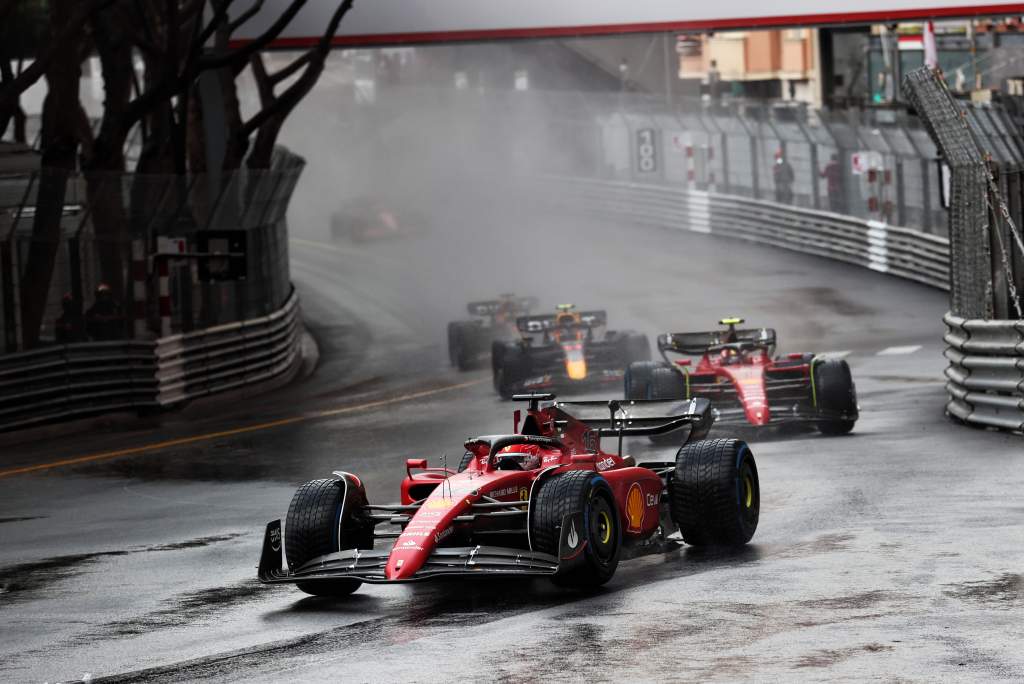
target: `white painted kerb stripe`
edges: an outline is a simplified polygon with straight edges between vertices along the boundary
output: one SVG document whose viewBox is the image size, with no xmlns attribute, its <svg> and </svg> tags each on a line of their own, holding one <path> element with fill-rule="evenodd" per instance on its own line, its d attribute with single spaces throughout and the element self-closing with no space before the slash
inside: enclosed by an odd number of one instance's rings
<svg viewBox="0 0 1024 684">
<path fill-rule="evenodd" d="M 921 349 L 922 345 L 909 345 L 907 346 L 897 346 L 889 347 L 878 352 L 877 355 L 904 355 L 913 353 Z"/>
</svg>

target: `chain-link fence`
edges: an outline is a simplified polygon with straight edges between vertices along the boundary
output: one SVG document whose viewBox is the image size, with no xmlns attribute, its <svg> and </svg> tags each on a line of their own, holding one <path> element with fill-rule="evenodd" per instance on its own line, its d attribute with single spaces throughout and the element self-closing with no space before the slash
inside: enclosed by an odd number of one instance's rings
<svg viewBox="0 0 1024 684">
<path fill-rule="evenodd" d="M 55 342 L 143 339 L 267 315 L 283 306 L 290 293 L 285 211 L 305 162 L 299 157 L 279 148 L 269 170 L 243 170 L 219 175 L 64 174 L 52 171 L 0 176 L 0 349 L 6 353 Z"/>
<path fill-rule="evenodd" d="M 947 219 L 937 151 L 927 132 L 915 117 L 896 110 L 821 112 L 793 102 L 735 101 L 724 102 L 677 98 L 671 105 L 662 98 L 638 94 L 487 92 L 476 101 L 477 120 L 502 133 L 497 143 L 509 146 L 498 155 L 514 164 L 521 158 L 554 173 L 667 184 L 780 202 L 800 207 L 820 209 L 940 235 L 946 234 Z"/>
<path fill-rule="evenodd" d="M 1022 203 L 1024 199 L 1024 137 L 1000 103 L 977 104 L 955 99 L 939 75 L 927 68 L 909 73 L 905 78 L 904 89 L 941 150 L 942 158 L 950 169 L 951 209 L 949 234 L 951 250 L 951 309 L 953 314 L 968 319 L 1023 319 L 1019 294 L 1024 288 L 1024 241 L 1019 228 L 1024 218 Z"/>
</svg>

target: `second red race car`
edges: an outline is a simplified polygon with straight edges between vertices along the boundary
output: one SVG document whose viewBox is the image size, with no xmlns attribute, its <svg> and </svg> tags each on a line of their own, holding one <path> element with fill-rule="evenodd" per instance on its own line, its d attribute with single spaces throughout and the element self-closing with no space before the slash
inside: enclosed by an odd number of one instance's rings
<svg viewBox="0 0 1024 684">
<path fill-rule="evenodd" d="M 847 361 L 808 353 L 793 353 L 775 356 L 776 332 L 771 328 L 737 329 L 744 321 L 740 318 L 726 318 L 719 322 L 727 329 L 715 331 L 670 333 L 659 335 L 657 343 L 664 361 L 632 363 L 624 376 L 626 398 L 671 399 L 707 398 L 711 400 L 717 423 L 763 426 L 796 423 L 812 425 L 825 434 L 838 435 L 850 432 L 859 416 L 855 386 Z"/>
<path fill-rule="evenodd" d="M 524 416 L 516 409 L 511 434 L 474 437 L 465 442 L 466 452 L 458 468 L 428 467 L 427 459 L 408 459 L 399 504 L 370 504 L 364 482 L 354 474 L 338 471 L 332 477 L 306 482 L 293 496 L 283 530 L 280 519 L 267 524 L 258 574 L 263 583 L 295 583 L 301 591 L 316 595 L 347 595 L 364 583 L 400 583 L 448 577 L 469 578 L 547 577 L 562 585 L 581 588 L 598 586 L 610 580 L 621 560 L 678 548 L 681 541 L 694 546 L 746 544 L 758 524 L 760 499 L 757 466 L 746 443 L 732 439 L 702 440 L 712 422 L 708 401 L 699 399 L 683 402 L 616 401 L 554 402 L 554 394 L 535 394 L 515 397 L 530 402 Z M 622 453 L 622 438 L 673 431 L 686 427 L 692 439 L 669 461 L 638 464 Z M 619 445 L 615 452 L 604 450 L 602 440 Z"/>
</svg>

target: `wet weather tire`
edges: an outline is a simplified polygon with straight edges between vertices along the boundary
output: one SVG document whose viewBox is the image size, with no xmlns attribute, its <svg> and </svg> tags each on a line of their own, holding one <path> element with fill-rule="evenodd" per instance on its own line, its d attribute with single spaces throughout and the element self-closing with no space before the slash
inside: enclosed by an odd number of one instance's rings
<svg viewBox="0 0 1024 684">
<path fill-rule="evenodd" d="M 515 394 L 520 383 L 529 376 L 529 358 L 525 352 L 518 344 L 498 343 L 492 349 L 492 368 L 494 385 L 496 390 L 503 399 L 510 399 Z"/>
<path fill-rule="evenodd" d="M 629 333 L 626 338 L 625 360 L 626 364 L 637 362 L 649 361 L 651 356 L 649 339 L 644 333 Z"/>
<path fill-rule="evenodd" d="M 647 388 L 647 399 L 658 400 L 680 400 L 685 399 L 687 394 L 685 379 L 680 372 L 666 365 L 662 365 L 653 369 Z M 678 446 L 685 442 L 690 429 L 685 427 L 665 434 L 649 436 L 650 441 L 656 445 L 673 446 Z"/>
<path fill-rule="evenodd" d="M 652 371 L 647 389 L 647 398 L 654 400 L 682 400 L 686 398 L 686 381 L 681 373 L 669 367 L 662 366 Z"/>
<path fill-rule="evenodd" d="M 638 361 L 630 364 L 626 370 L 624 380 L 624 395 L 626 399 L 646 399 L 651 376 L 656 368 L 668 368 L 664 362 L 656 361 Z"/>
<path fill-rule="evenodd" d="M 687 544 L 698 546 L 735 546 L 747 543 L 756 531 L 759 515 L 759 484 L 756 465 L 751 451 L 745 442 L 733 439 L 711 439 L 687 444 L 679 450 L 669 489 L 671 515 Z"/>
<path fill-rule="evenodd" d="M 294 571 L 315 558 L 341 550 L 355 548 L 372 548 L 373 527 L 361 518 L 362 507 L 366 504 L 365 490 L 350 478 L 345 479 L 320 479 L 307 482 L 298 489 L 293 497 L 287 514 L 285 530 L 285 551 L 289 568 Z M 320 596 L 343 596 L 353 593 L 361 584 L 360 580 L 339 579 L 299 582 L 296 587 L 307 593 Z"/>
<path fill-rule="evenodd" d="M 558 573 L 551 578 L 558 585 L 577 588 L 593 588 L 606 583 L 614 574 L 619 561 L 621 549 L 621 529 L 614 496 L 606 480 L 594 471 L 576 470 L 553 476 L 540 482 L 535 491 L 530 506 L 529 520 L 531 545 L 534 550 L 560 557 L 560 543 L 566 516 L 582 515 L 582 529 L 577 531 L 574 527 L 570 534 L 577 534 L 579 553 L 560 560 Z"/>
<path fill-rule="evenodd" d="M 848 363 L 841 359 L 826 359 L 812 364 L 812 368 L 817 406 L 818 410 L 826 413 L 829 416 L 818 421 L 818 428 L 821 433 L 828 435 L 840 435 L 848 433 L 853 429 L 858 413 L 855 387 Z"/>
<path fill-rule="evenodd" d="M 471 370 L 475 365 L 473 335 L 476 331 L 473 323 L 459 322 L 449 323 L 448 333 L 449 357 L 452 365 L 462 371 Z"/>
</svg>

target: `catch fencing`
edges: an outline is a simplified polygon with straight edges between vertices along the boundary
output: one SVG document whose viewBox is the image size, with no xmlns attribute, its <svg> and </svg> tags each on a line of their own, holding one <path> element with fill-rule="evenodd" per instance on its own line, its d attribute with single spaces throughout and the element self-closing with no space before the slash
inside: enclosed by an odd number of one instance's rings
<svg viewBox="0 0 1024 684">
<path fill-rule="evenodd" d="M 108 340 L 147 340 L 267 315 L 283 306 L 291 291 L 285 212 L 305 163 L 302 158 L 279 147 L 268 170 L 241 169 L 221 174 L 164 175 L 39 172 L 0 176 L 0 354 L 9 354 L 56 343 Z M 106 319 L 99 333 L 89 323 L 99 317 Z M 98 307 L 101 282 L 110 289 Z"/>
<path fill-rule="evenodd" d="M 283 307 L 267 316 L 149 341 L 121 341 L 48 346 L 37 350 L 0 356 L 0 432 L 8 431 L 120 411 L 144 412 L 173 407 L 197 398 L 265 383 L 287 381 L 297 370 L 301 359 L 300 310 L 297 294 L 291 293 Z"/>
<path fill-rule="evenodd" d="M 1024 218 L 1024 143 L 1020 129 L 1004 126 L 1010 119 L 999 103 L 979 105 L 955 99 L 938 73 L 925 68 L 907 74 L 903 89 L 922 118 L 951 171 L 950 245 L 951 249 L 951 310 L 945 317 L 948 367 L 946 371 L 949 415 L 971 424 L 1015 430 L 1024 430 L 1024 321 L 1020 293 L 1024 285 L 1024 240 L 1019 226 Z"/>
</svg>

